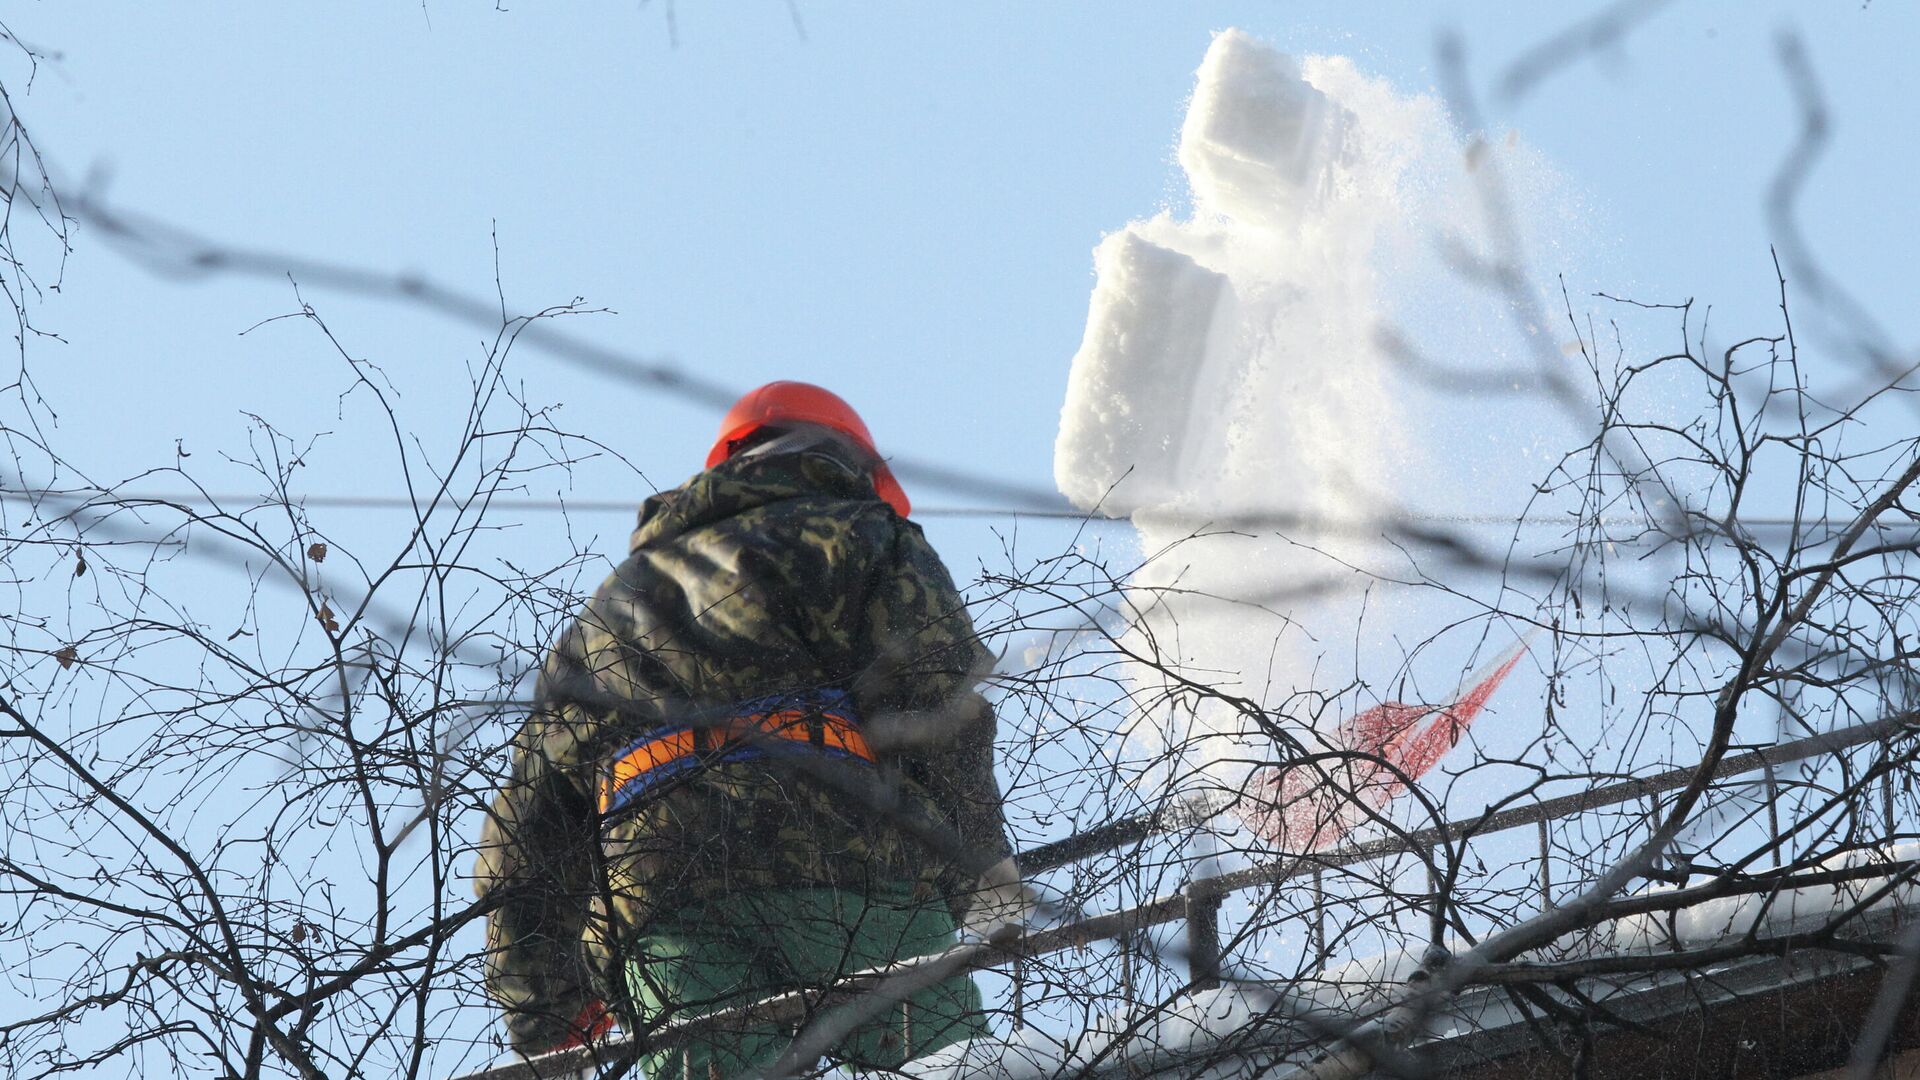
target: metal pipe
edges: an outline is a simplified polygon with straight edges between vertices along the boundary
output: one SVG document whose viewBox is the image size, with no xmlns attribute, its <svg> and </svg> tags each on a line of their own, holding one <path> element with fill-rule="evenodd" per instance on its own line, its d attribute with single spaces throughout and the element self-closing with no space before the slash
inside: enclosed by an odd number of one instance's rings
<svg viewBox="0 0 1920 1080">
<path fill-rule="evenodd" d="M 1221 984 L 1221 949 L 1219 929 L 1219 915 L 1223 902 L 1222 894 L 1200 885 L 1208 879 L 1199 879 L 1184 890 L 1189 979 L 1192 991 L 1212 989 Z"/>
</svg>

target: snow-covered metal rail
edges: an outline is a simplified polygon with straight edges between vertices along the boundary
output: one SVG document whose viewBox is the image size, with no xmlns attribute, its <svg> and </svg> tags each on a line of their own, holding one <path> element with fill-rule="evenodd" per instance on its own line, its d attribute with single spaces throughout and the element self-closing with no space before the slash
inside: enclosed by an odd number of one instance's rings
<svg viewBox="0 0 1920 1080">
<path fill-rule="evenodd" d="M 1681 767 L 1435 826 L 1307 854 L 1285 856 L 1224 873 L 1195 878 L 1180 891 L 1128 908 L 989 942 L 969 942 L 942 952 L 850 975 L 825 991 L 789 992 L 730 1009 L 684 1018 L 637 1035 L 627 1033 L 594 1046 L 544 1055 L 467 1074 L 456 1080 L 547 1080 L 630 1059 L 643 1051 L 672 1046 L 708 1028 L 747 1021 L 793 1022 L 837 1002 L 847 1002 L 878 991 L 893 999 L 957 974 L 1013 965 L 1050 953 L 1131 935 L 1150 927 L 1185 920 L 1190 989 L 1204 989 L 1219 983 L 1221 956 L 1218 920 L 1223 900 L 1231 894 L 1394 855 L 1419 854 L 1431 864 L 1432 851 L 1489 834 L 1539 825 L 1543 869 L 1547 850 L 1546 823 L 1577 814 L 1654 797 L 1683 787 L 1694 779 L 1698 767 Z M 1155 837 L 1194 828 L 1232 807 L 1232 800 L 1188 800 L 1158 812 L 1122 819 L 1025 852 L 1017 860 L 1029 875 L 1066 865 Z M 1866 724 L 1755 749 L 1724 758 L 1713 771 L 1714 780 L 1765 771 L 1769 784 L 1780 766 L 1880 742 L 1920 729 L 1920 710 Z M 1806 882 L 1863 878 L 1889 873 L 1888 866 L 1850 868 L 1817 874 Z M 1886 769 L 1879 780 L 1888 820 L 1893 820 L 1894 772 Z M 1542 907 L 1552 904 L 1552 884 L 1543 872 L 1538 883 Z"/>
</svg>

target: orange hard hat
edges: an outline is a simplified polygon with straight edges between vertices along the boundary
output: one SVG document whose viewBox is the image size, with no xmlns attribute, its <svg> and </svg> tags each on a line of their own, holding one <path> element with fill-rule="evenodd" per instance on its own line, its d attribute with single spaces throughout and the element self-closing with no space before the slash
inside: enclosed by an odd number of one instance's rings
<svg viewBox="0 0 1920 1080">
<path fill-rule="evenodd" d="M 903 517 L 909 514 L 911 503 L 882 458 L 864 421 L 846 401 L 830 391 L 806 382 L 784 380 L 768 383 L 742 396 L 728 411 L 721 425 L 719 435 L 705 463 L 710 468 L 729 458 L 738 444 L 764 428 L 788 428 L 800 424 L 813 424 L 833 430 L 849 439 L 872 458 L 872 476 L 877 495 Z"/>
</svg>

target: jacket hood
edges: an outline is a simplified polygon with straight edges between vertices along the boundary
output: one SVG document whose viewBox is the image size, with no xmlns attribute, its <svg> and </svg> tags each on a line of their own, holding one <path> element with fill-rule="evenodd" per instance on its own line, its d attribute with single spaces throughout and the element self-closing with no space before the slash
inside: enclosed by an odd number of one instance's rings
<svg viewBox="0 0 1920 1080">
<path fill-rule="evenodd" d="M 885 505 L 876 493 L 868 468 L 858 451 L 829 438 L 783 446 L 784 439 L 755 452 L 738 455 L 696 475 L 680 487 L 649 497 L 640 508 L 637 525 L 631 536 L 629 550 L 678 535 L 748 511 L 779 502 L 798 499 L 837 499 Z"/>
</svg>

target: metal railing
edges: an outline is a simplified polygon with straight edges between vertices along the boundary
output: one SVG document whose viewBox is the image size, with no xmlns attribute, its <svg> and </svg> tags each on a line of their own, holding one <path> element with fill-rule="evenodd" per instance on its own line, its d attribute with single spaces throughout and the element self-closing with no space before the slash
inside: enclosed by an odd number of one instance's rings
<svg viewBox="0 0 1920 1080">
<path fill-rule="evenodd" d="M 1435 848 L 1527 826 L 1537 826 L 1540 868 L 1536 885 L 1542 908 L 1553 906 L 1548 823 L 1577 814 L 1646 799 L 1683 788 L 1696 779 L 1697 765 L 1620 781 L 1503 810 L 1309 854 L 1282 856 L 1232 871 L 1192 879 L 1181 890 L 1132 907 L 987 942 L 964 943 L 944 951 L 849 975 L 825 990 L 787 992 L 744 1005 L 669 1022 L 647 1032 L 482 1070 L 457 1080 L 548 1080 L 679 1044 L 711 1028 L 748 1023 L 792 1023 L 831 1005 L 878 991 L 899 995 L 907 988 L 992 968 L 1014 966 L 1047 954 L 1129 936 L 1145 929 L 1184 920 L 1189 991 L 1219 985 L 1222 959 L 1219 919 L 1224 899 L 1235 893 L 1313 876 L 1319 897 L 1319 876 L 1327 870 L 1413 853 L 1430 862 Z M 1231 800 L 1191 799 L 1160 811 L 1123 819 L 1029 850 L 1016 858 L 1024 874 L 1036 874 L 1199 825 L 1234 805 Z M 1782 766 L 1879 742 L 1916 729 L 1920 712 L 1908 712 L 1870 723 L 1727 756 L 1711 771 L 1714 780 L 1760 771 L 1770 789 L 1777 789 L 1776 770 Z M 1889 769 L 1878 778 L 1888 820 L 1893 822 L 1894 779 Z M 1324 925 L 1312 935 L 1324 949 Z M 1857 870 L 1836 872 L 1845 877 L 1868 876 Z M 1770 823 L 1773 835 L 1780 836 L 1777 818 Z"/>
</svg>

